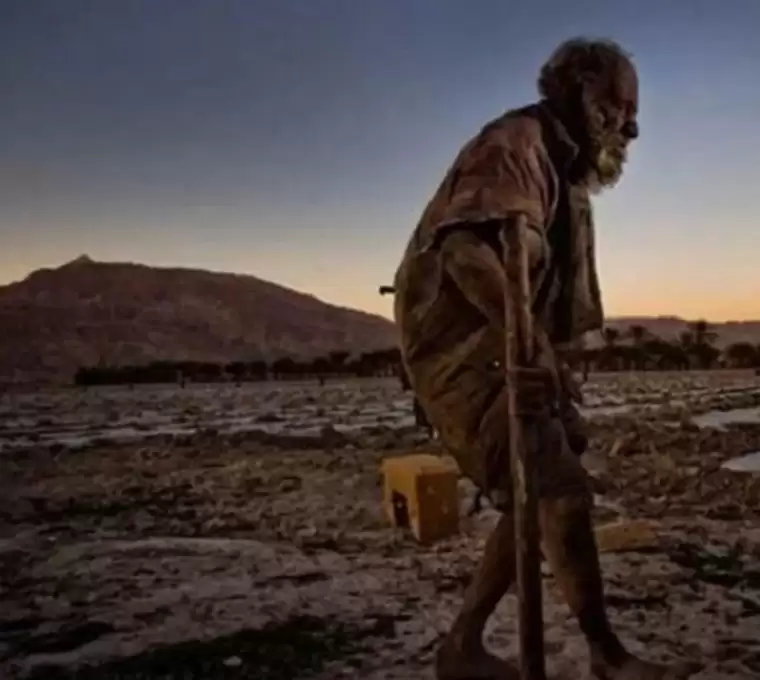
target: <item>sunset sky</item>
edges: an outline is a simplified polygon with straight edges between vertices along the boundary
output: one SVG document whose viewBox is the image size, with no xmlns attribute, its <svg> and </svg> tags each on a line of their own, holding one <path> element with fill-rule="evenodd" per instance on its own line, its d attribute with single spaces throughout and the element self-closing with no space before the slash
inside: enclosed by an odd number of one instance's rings
<svg viewBox="0 0 760 680">
<path fill-rule="evenodd" d="M 378 296 L 377 285 L 389 283 L 411 229 L 459 147 L 491 117 L 535 99 L 535 78 L 540 65 L 559 41 L 580 34 L 615 38 L 633 53 L 641 77 L 641 138 L 634 146 L 626 176 L 616 189 L 596 199 L 600 273 L 608 315 L 677 315 L 718 320 L 760 317 L 760 1 L 525 0 L 3 0 L 0 7 L 0 284 L 19 279 L 35 268 L 59 265 L 85 252 L 97 260 L 134 261 L 248 273 L 314 294 L 325 300 L 389 315 L 391 302 Z"/>
</svg>

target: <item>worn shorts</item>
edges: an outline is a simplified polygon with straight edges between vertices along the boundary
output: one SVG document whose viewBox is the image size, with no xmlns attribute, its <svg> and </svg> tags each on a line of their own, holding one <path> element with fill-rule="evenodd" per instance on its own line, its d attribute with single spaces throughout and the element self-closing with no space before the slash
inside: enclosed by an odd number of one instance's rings
<svg viewBox="0 0 760 680">
<path fill-rule="evenodd" d="M 435 400 L 421 400 L 433 427 L 438 430 L 442 445 L 456 460 L 463 474 L 474 482 L 482 490 L 494 506 L 505 512 L 511 508 L 513 494 L 507 412 L 506 389 L 503 385 L 503 374 L 497 373 L 484 376 L 479 370 L 461 372 L 448 394 L 438 394 Z M 570 448 L 566 426 L 574 421 L 568 419 L 568 414 L 558 408 L 551 408 L 549 417 L 540 420 L 530 417 L 523 419 L 523 441 L 530 455 L 535 456 L 537 472 L 537 490 L 540 498 L 590 497 L 589 479 L 578 454 Z"/>
</svg>

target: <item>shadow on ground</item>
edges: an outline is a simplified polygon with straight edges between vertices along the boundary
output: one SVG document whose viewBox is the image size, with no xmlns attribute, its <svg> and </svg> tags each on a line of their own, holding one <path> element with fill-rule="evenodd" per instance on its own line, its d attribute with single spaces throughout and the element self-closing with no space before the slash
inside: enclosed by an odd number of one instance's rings
<svg viewBox="0 0 760 680">
<path fill-rule="evenodd" d="M 24 677 L 30 680 L 91 680 L 107 678 L 114 680 L 139 680 L 159 679 L 166 680 L 255 678 L 259 680 L 294 680 L 308 678 L 321 671 L 331 662 L 340 661 L 345 665 L 360 667 L 359 654 L 371 648 L 373 639 L 394 636 L 392 619 L 375 618 L 365 626 L 349 625 L 335 620 L 301 616 L 276 625 L 271 624 L 257 630 L 243 630 L 230 635 L 205 641 L 190 641 L 154 648 L 138 655 L 101 664 L 72 668 L 48 665 L 38 665 Z M 59 648 L 53 641 L 27 641 L 21 646 L 28 650 L 36 648 L 40 651 L 50 644 Z"/>
</svg>

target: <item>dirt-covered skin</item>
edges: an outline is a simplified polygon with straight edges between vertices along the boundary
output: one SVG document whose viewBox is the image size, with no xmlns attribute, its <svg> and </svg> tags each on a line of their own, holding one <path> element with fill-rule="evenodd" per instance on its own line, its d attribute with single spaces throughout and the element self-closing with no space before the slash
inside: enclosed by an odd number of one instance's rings
<svg viewBox="0 0 760 680">
<path fill-rule="evenodd" d="M 356 678 L 409 680 L 433 678 L 436 651 L 461 602 L 462 594 L 497 517 L 491 509 L 463 522 L 461 535 L 425 548 L 388 526 L 380 506 L 380 462 L 384 456 L 408 453 L 420 438 L 404 419 L 411 414 L 411 403 L 390 380 L 278 388 L 223 388 L 203 390 L 156 390 L 64 391 L 12 397 L 26 420 L 13 422 L 7 394 L 0 402 L 0 442 L 10 428 L 51 429 L 66 419 L 93 427 L 106 420 L 98 405 L 108 403 L 117 419 L 134 412 L 166 413 L 179 403 L 218 412 L 221 392 L 232 407 L 262 420 L 296 422 L 318 407 L 325 413 L 315 433 L 298 434 L 294 424 L 277 432 L 228 433 L 199 424 L 201 432 L 121 444 L 101 442 L 78 450 L 52 442 L 2 452 L 0 466 L 0 677 L 73 678 Z M 655 662 L 691 658 L 706 666 L 695 678 L 754 678 L 760 671 L 760 476 L 721 470 L 721 461 L 760 448 L 760 425 L 733 426 L 724 431 L 700 430 L 683 418 L 683 409 L 704 410 L 705 404 L 744 407 L 755 405 L 760 381 L 748 374 L 597 376 L 584 390 L 591 405 L 657 404 L 666 390 L 686 403 L 650 411 L 611 411 L 593 418 L 591 448 L 586 460 L 600 492 L 596 521 L 606 521 L 620 515 L 649 518 L 659 527 L 661 546 L 651 551 L 602 555 L 611 621 L 630 649 Z M 548 666 L 554 677 L 585 678 L 589 662 L 584 641 L 547 570 L 545 611 Z M 517 643 L 511 598 L 500 607 L 486 639 L 490 651 L 513 660 Z M 473 490 L 461 482 L 463 515 Z M 349 428 L 352 416 L 362 421 L 359 430 Z"/>
</svg>

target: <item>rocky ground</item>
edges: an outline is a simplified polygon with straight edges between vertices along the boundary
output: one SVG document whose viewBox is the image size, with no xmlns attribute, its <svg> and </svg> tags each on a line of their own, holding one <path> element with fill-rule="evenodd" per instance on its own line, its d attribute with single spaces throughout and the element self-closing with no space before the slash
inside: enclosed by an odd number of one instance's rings
<svg viewBox="0 0 760 680">
<path fill-rule="evenodd" d="M 459 536 L 422 547 L 403 531 L 390 528 L 381 508 L 380 465 L 383 457 L 436 448 L 412 427 L 410 401 L 392 380 L 340 384 L 170 389 L 117 389 L 4 395 L 0 404 L 0 678 L 206 678 L 411 680 L 433 678 L 430 665 L 436 644 L 454 616 L 495 514 L 490 510 L 463 520 Z M 760 673 L 760 474 L 726 471 L 723 461 L 760 449 L 760 422 L 729 423 L 733 413 L 750 422 L 760 403 L 760 377 L 737 373 L 595 376 L 585 389 L 594 443 L 585 460 L 595 479 L 600 524 L 618 517 L 647 518 L 657 530 L 658 542 L 646 550 L 603 554 L 611 618 L 631 647 L 652 659 L 695 659 L 705 666 L 697 678 L 755 679 Z M 553 678 L 585 678 L 586 656 L 582 638 L 546 571 L 545 615 L 548 667 Z M 489 628 L 489 644 L 505 655 L 515 654 L 514 601 L 506 599 Z M 464 480 L 460 484 L 463 516 L 473 491 Z"/>
</svg>

